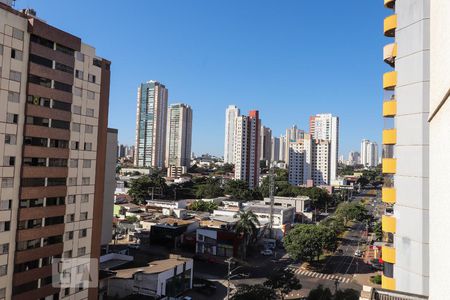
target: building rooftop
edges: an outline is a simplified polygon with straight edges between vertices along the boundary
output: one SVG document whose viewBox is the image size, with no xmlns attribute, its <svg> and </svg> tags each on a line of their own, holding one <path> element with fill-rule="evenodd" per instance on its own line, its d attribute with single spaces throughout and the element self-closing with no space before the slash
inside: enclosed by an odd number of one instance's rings
<svg viewBox="0 0 450 300">
<path fill-rule="evenodd" d="M 251 205 L 244 207 L 244 211 L 250 210 L 251 211 L 255 213 L 268 214 L 269 214 L 271 209 L 269 205 Z M 288 208 L 276 206 L 274 206 L 273 209 L 273 213 L 276 214 L 281 214 L 283 211 L 291 209 L 295 209 L 292 207 L 288 207 Z"/>
<path fill-rule="evenodd" d="M 133 278 L 133 275 L 137 273 L 152 274 L 160 273 L 168 270 L 173 269 L 178 266 L 182 265 L 187 262 L 192 261 L 192 259 L 178 256 L 174 256 L 168 259 L 159 260 L 151 262 L 146 266 L 140 267 L 126 268 L 114 271 L 118 273 L 116 273 L 115 278 L 129 279 Z"/>
<path fill-rule="evenodd" d="M 189 219 L 182 219 L 170 217 L 166 217 L 168 218 L 161 219 L 158 225 L 162 225 L 179 226 L 187 226 L 195 222 L 197 222 L 197 220 L 193 218 Z"/>
</svg>

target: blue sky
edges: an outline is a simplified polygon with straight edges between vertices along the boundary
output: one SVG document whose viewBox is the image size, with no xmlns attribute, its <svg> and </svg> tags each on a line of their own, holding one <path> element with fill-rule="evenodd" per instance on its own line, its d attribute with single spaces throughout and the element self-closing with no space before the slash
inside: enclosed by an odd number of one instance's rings
<svg viewBox="0 0 450 300">
<path fill-rule="evenodd" d="M 343 1 L 329 0 L 317 1 L 295 0 L 137 0 L 133 1 L 67 0 L 17 0 L 16 8 L 33 7 L 38 15 L 49 23 L 82 38 L 84 42 L 96 47 L 98 55 L 112 60 L 112 73 L 109 126 L 119 129 L 119 141 L 128 145 L 134 142 L 135 126 L 136 92 L 138 83 L 157 79 L 169 88 L 169 103 L 182 102 L 191 105 L 194 111 L 193 138 L 193 150 L 196 154 L 207 153 L 223 155 L 224 123 L 225 108 L 230 104 L 238 105 L 244 113 L 251 109 L 258 109 L 264 125 L 270 127 L 277 136 L 294 123 L 307 130 L 309 115 L 330 112 L 340 117 L 340 152 L 346 154 L 351 150 L 358 150 L 361 138 L 380 140 L 382 127 L 382 73 L 389 68 L 382 62 L 382 46 L 389 42 L 382 34 L 383 17 L 390 13 L 383 6 L 383 1 L 351 0 Z"/>
</svg>

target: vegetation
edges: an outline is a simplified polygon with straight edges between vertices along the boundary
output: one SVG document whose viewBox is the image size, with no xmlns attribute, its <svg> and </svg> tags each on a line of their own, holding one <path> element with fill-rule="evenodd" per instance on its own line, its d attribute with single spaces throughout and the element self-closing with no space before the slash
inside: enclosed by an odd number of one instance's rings
<svg viewBox="0 0 450 300">
<path fill-rule="evenodd" d="M 164 178 L 159 174 L 155 173 L 147 176 L 142 176 L 136 179 L 131 180 L 130 184 L 130 188 L 128 193 L 133 199 L 135 203 L 140 204 L 144 204 L 145 200 L 150 198 L 152 191 L 155 195 L 164 196 L 164 194 L 167 189 L 167 185 Z"/>
<path fill-rule="evenodd" d="M 262 200 L 263 198 L 260 192 L 256 190 L 250 190 L 248 187 L 248 183 L 242 180 L 230 180 L 225 183 L 224 189 L 224 193 L 227 195 L 231 195 L 230 196 L 235 199 L 247 201 L 252 200 Z"/>
<path fill-rule="evenodd" d="M 130 222 L 131 223 L 135 223 L 139 221 L 139 219 L 135 216 L 126 216 L 126 221 Z"/>
<path fill-rule="evenodd" d="M 378 274 L 374 276 L 371 276 L 370 281 L 375 284 L 381 284 L 382 282 L 381 275 Z"/>
<path fill-rule="evenodd" d="M 324 250 L 329 251 L 335 251 L 337 244 L 337 236 L 336 232 L 321 224 L 317 225 L 311 224 L 299 224 L 289 231 L 287 235 L 284 238 L 284 245 L 291 258 L 296 259 L 305 259 L 312 262 L 315 257 L 318 261 Z"/>
<path fill-rule="evenodd" d="M 209 199 L 224 196 L 224 194 L 223 190 L 220 186 L 220 183 L 218 179 L 212 178 L 207 178 L 205 183 L 203 184 L 198 185 L 197 189 L 195 194 L 197 199 L 204 198 Z"/>
<path fill-rule="evenodd" d="M 382 226 L 381 222 L 378 222 L 374 225 L 373 230 L 373 231 L 375 235 L 375 237 L 377 241 L 381 241 L 383 236 L 382 227 Z"/>
<path fill-rule="evenodd" d="M 363 221 L 367 219 L 368 217 L 368 213 L 365 207 L 359 203 L 351 202 L 344 202 L 339 204 L 336 210 L 335 215 L 338 217 L 342 218 L 343 220 L 344 225 L 347 226 L 349 221 Z"/>
<path fill-rule="evenodd" d="M 338 235 L 343 232 L 345 231 L 345 226 L 342 218 L 338 216 L 331 216 L 327 218 L 326 218 L 320 222 L 321 225 L 328 228 L 328 229 L 333 231 Z"/>
<path fill-rule="evenodd" d="M 277 295 L 276 295 L 275 291 L 270 288 L 260 284 L 254 285 L 247 285 L 243 284 L 237 286 L 237 289 L 235 293 L 231 298 L 233 300 L 270 300 L 277 299 Z"/>
<path fill-rule="evenodd" d="M 329 288 L 325 288 L 321 285 L 318 286 L 318 287 L 310 291 L 309 296 L 308 294 L 307 300 L 358 300 L 359 298 L 359 292 L 355 290 L 351 289 L 346 289 L 342 291 L 338 289 L 334 295 L 333 294 Z"/>
<path fill-rule="evenodd" d="M 257 226 L 261 225 L 256 215 L 251 211 L 240 211 L 237 215 L 239 219 L 236 225 L 236 232 L 242 236 L 244 241 L 244 245 L 243 250 L 244 250 L 243 255 L 244 259 L 246 256 L 247 248 L 250 242 L 256 241 L 258 231 Z"/>
<path fill-rule="evenodd" d="M 199 200 L 192 203 L 189 208 L 190 209 L 194 211 L 211 212 L 219 207 L 218 206 L 216 203 L 207 201 L 206 201 Z"/>
<path fill-rule="evenodd" d="M 279 295 L 279 299 L 284 299 L 284 296 L 288 294 L 293 290 L 298 290 L 302 287 L 299 281 L 293 272 L 289 270 L 279 270 L 270 274 L 268 280 L 264 282 L 264 286 L 276 291 Z"/>
</svg>

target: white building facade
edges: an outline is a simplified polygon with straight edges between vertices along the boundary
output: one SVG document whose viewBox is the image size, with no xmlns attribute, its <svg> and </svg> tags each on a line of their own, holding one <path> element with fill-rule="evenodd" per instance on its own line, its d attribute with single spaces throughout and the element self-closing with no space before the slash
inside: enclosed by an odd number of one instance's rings
<svg viewBox="0 0 450 300">
<path fill-rule="evenodd" d="M 240 116 L 240 111 L 238 107 L 234 105 L 230 105 L 226 110 L 225 123 L 225 131 L 224 154 L 224 163 L 234 164 L 235 160 L 234 159 L 234 154 L 235 148 L 234 144 L 235 140 L 235 126 L 237 118 Z"/>
</svg>

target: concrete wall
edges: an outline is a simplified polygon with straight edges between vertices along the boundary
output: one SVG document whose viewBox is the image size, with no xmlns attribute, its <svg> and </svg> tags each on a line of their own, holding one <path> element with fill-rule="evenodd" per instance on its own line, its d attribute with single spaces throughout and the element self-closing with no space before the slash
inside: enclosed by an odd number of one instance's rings
<svg viewBox="0 0 450 300">
<path fill-rule="evenodd" d="M 104 245 L 108 244 L 112 238 L 112 223 L 114 200 L 114 193 L 116 185 L 115 174 L 115 169 L 117 161 L 117 153 L 118 135 L 117 131 L 109 130 L 108 128 L 107 151 L 106 155 L 105 178 L 105 189 L 103 205 L 102 232 L 101 244 Z"/>
</svg>

